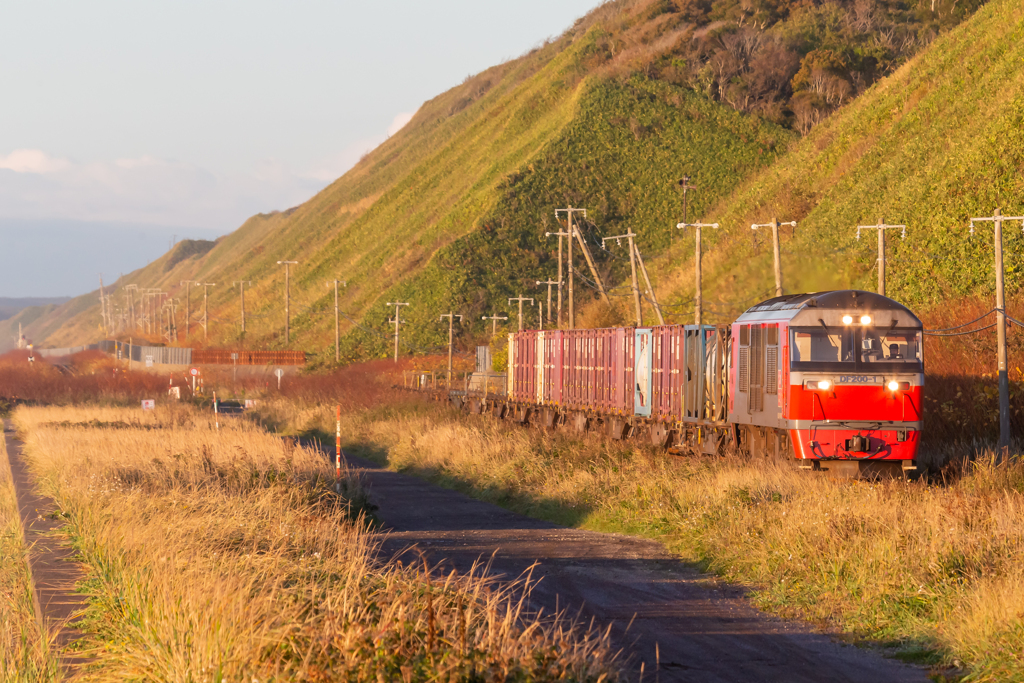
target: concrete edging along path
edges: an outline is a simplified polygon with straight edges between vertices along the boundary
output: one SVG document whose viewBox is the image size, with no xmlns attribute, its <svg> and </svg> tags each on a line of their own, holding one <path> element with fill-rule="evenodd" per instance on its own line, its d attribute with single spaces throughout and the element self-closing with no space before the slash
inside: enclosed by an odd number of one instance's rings
<svg viewBox="0 0 1024 683">
<path fill-rule="evenodd" d="M 526 517 L 410 476 L 396 473 L 364 459 L 348 456 L 349 465 L 362 479 L 386 529 L 381 534 L 385 556 L 401 555 L 414 545 L 433 562 L 465 572 L 479 559 L 492 559 L 492 574 L 514 580 L 536 562 L 533 579 L 542 579 L 532 593 L 533 606 L 549 612 L 561 607 L 603 628 L 610 624 L 616 645 L 632 658 L 634 669 L 644 666 L 646 680 L 712 683 L 925 683 L 928 679 L 925 670 L 885 658 L 876 652 L 839 643 L 803 624 L 782 621 L 753 608 L 741 589 L 716 581 L 680 561 L 655 542 L 627 536 L 572 529 Z"/>
<path fill-rule="evenodd" d="M 75 590 L 77 583 L 85 579 L 84 569 L 74 558 L 74 552 L 58 532 L 64 524 L 57 514 L 58 508 L 52 499 L 39 495 L 23 454 L 21 442 L 15 437 L 15 429 L 9 420 L 4 420 L 4 437 L 22 528 L 24 542 L 28 552 L 28 559 L 38 619 L 60 652 L 62 666 L 67 670 L 87 660 L 82 656 L 66 652 L 68 646 L 83 635 L 75 626 L 76 618 L 86 606 L 87 597 Z"/>
</svg>

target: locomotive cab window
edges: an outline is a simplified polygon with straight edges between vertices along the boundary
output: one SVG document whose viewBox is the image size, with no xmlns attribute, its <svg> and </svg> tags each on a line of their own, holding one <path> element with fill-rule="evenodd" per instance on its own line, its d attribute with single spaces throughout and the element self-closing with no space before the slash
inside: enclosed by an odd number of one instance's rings
<svg viewBox="0 0 1024 683">
<path fill-rule="evenodd" d="M 861 347 L 861 363 L 876 363 L 880 362 L 902 364 L 919 365 L 921 360 L 921 330 L 895 329 L 890 330 L 874 328 L 865 330 L 862 334 Z"/>
<path fill-rule="evenodd" d="M 851 370 L 872 371 L 920 372 L 922 367 L 922 350 L 921 330 L 902 329 L 846 327 L 827 329 L 819 327 L 791 328 L 791 369 L 796 370 L 849 372 Z"/>
<path fill-rule="evenodd" d="M 792 336 L 791 353 L 794 367 L 810 363 L 819 364 L 855 364 L 856 343 L 854 330 L 847 328 L 829 330 L 819 327 L 817 328 L 793 328 L 791 332 Z"/>
</svg>

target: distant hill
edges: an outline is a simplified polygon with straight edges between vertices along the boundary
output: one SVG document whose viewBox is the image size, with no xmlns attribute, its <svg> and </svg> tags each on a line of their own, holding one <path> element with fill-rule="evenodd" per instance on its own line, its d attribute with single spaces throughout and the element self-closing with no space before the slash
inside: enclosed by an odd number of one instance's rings
<svg viewBox="0 0 1024 683">
<path fill-rule="evenodd" d="M 937 182 L 955 197 L 968 198 L 943 179 L 950 172 L 973 188 L 975 174 L 1013 184 L 972 149 L 953 142 L 954 133 L 982 136 L 988 129 L 977 120 L 940 121 L 933 136 L 930 111 L 967 110 L 946 100 L 957 95 L 956 77 L 977 79 L 962 88 L 979 94 L 978 113 L 1019 111 L 1012 99 L 981 97 L 981 80 L 1002 94 L 1017 87 L 1010 68 L 1018 23 L 995 25 L 1016 7 L 1000 0 L 854 99 L 848 99 L 906 59 L 979 3 L 936 2 L 938 13 L 929 14 L 929 2 L 758 3 L 651 0 L 618 0 L 599 7 L 558 38 L 516 60 L 491 68 L 424 104 L 410 123 L 310 201 L 287 212 L 257 215 L 204 251 L 173 251 L 113 284 L 115 310 L 126 307 L 124 284 L 168 290 L 192 315 L 190 344 L 204 342 L 197 322 L 202 293 L 187 298 L 184 280 L 211 282 L 209 344 L 240 343 L 238 281 L 253 282 L 246 291 L 248 346 L 284 348 L 283 268 L 276 261 L 297 260 L 291 279 L 292 345 L 314 353 L 314 362 L 333 362 L 334 298 L 328 281 L 342 279 L 344 354 L 349 358 L 388 354 L 387 301 L 409 301 L 403 338 L 412 350 L 438 347 L 447 339 L 437 315 L 451 310 L 463 315 L 463 335 L 488 336 L 481 315 L 509 311 L 507 296 L 542 296 L 535 282 L 555 275 L 554 211 L 568 205 L 588 208 L 585 231 L 604 279 L 619 286 L 628 275 L 628 263 L 619 247 L 601 250 L 599 237 L 633 230 L 652 263 L 655 281 L 675 320 L 690 320 L 692 238 L 673 228 L 684 212 L 677 179 L 688 173 L 699 188 L 689 195 L 689 214 L 722 222 L 707 272 L 725 311 L 763 293 L 771 268 L 764 269 L 765 246 L 751 243 L 750 220 L 772 210 L 802 223 L 785 248 L 791 289 L 869 280 L 870 249 L 855 250 L 848 240 L 850 220 L 874 220 L 879 211 L 908 221 L 929 215 L 927 182 Z M 104 335 L 95 293 L 40 317 L 40 337 L 53 346 L 81 343 Z M 752 101 L 738 96 L 757 81 L 750 59 L 769 43 L 792 52 L 770 87 Z M 804 129 L 795 100 L 823 96 L 816 106 L 822 122 L 802 141 L 793 128 Z M 749 48 L 734 77 L 701 87 L 743 45 Z M 624 297 L 615 296 L 616 307 L 587 313 L 590 323 L 629 319 Z M 893 274 L 896 290 L 920 301 L 931 291 Z M 898 53 L 882 51 L 873 32 L 900 40 Z M 901 212 L 907 192 L 922 202 L 915 215 Z M 983 284 L 950 279 L 957 293 Z M 594 295 L 581 282 L 580 304 Z M 846 99 L 830 99 L 830 88 L 844 90 Z M 943 157 L 943 145 L 954 145 L 958 155 Z M 830 118 L 824 116 L 841 102 L 848 102 Z M 896 149 L 898 170 L 886 157 Z M 990 33 L 975 36 L 980 21 Z M 870 56 L 878 68 L 864 70 Z M 1004 65 L 989 75 L 989 63 Z"/>
<path fill-rule="evenodd" d="M 0 321 L 8 319 L 24 309 L 33 306 L 43 306 L 51 304 L 61 304 L 69 301 L 72 297 L 30 297 L 20 298 L 0 297 Z"/>
</svg>

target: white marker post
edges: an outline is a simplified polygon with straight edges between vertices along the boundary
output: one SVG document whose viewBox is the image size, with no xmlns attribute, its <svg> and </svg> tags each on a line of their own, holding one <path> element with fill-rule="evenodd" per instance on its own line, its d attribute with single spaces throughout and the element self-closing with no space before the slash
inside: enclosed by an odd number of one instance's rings
<svg viewBox="0 0 1024 683">
<path fill-rule="evenodd" d="M 341 441 L 341 404 L 337 405 L 336 422 L 336 490 L 339 495 L 340 493 L 341 461 L 342 452 Z"/>
<path fill-rule="evenodd" d="M 213 406 L 215 414 L 215 429 L 219 431 L 219 414 L 217 396 L 215 390 L 213 393 Z"/>
<path fill-rule="evenodd" d="M 277 368 L 274 373 L 277 379 L 278 383 L 278 388 L 280 392 L 281 386 L 281 381 L 284 374 L 284 370 L 280 368 Z"/>
</svg>

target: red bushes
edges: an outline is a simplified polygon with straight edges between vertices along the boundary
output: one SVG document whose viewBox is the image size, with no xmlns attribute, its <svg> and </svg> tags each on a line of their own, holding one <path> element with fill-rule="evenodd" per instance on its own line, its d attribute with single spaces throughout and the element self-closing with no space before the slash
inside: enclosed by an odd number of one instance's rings
<svg viewBox="0 0 1024 683">
<path fill-rule="evenodd" d="M 166 379 L 154 374 L 124 371 L 107 356 L 98 352 L 84 352 L 61 360 L 61 365 L 55 365 L 36 354 L 34 362 L 30 363 L 28 351 L 19 350 L 0 355 L 0 400 L 55 404 L 97 401 L 121 402 L 161 397 L 166 391 Z"/>
<path fill-rule="evenodd" d="M 931 443 L 978 440 L 995 441 L 998 435 L 997 343 L 995 328 L 991 328 L 977 333 L 951 337 L 926 337 L 925 360 L 926 373 L 924 438 Z M 1014 435 L 1024 436 L 1024 408 L 1019 401 L 1024 394 L 1024 353 L 1024 336 L 1018 326 L 1009 325 L 1007 339 L 1009 363 L 1011 426 Z M 928 330 L 954 327 L 973 320 L 992 310 L 995 302 L 972 299 L 918 313 Z M 1024 318 L 1024 298 L 1017 297 L 1007 303 L 1007 313 L 1018 319 Z M 995 322 L 997 316 L 993 313 L 977 322 L 952 332 L 960 332 L 977 329 Z"/>
</svg>

